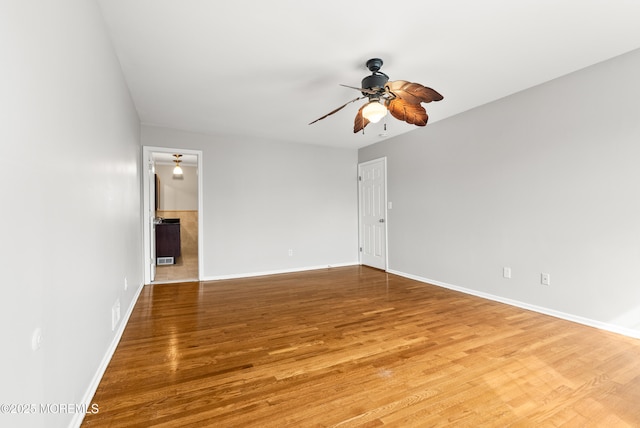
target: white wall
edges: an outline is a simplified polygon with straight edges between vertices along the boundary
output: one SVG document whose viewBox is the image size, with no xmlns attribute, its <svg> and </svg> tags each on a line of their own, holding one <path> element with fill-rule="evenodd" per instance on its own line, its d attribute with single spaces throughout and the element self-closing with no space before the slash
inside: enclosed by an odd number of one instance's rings
<svg viewBox="0 0 640 428">
<path fill-rule="evenodd" d="M 499 299 L 507 300 L 634 336 L 640 335 L 640 89 L 640 50 L 630 53 L 401 136 L 360 150 L 359 162 L 384 156 L 388 157 L 388 198 L 394 205 L 389 214 L 389 269 L 393 271 Z M 540 272 L 551 273 L 551 286 L 540 285 Z M 512 267 L 512 280 L 502 279 L 502 268 Z"/>
<path fill-rule="evenodd" d="M 29 404 L 82 403 L 116 335 L 111 328 L 111 307 L 119 297 L 123 315 L 128 310 L 142 281 L 141 238 L 139 121 L 105 32 L 98 7 L 94 1 L 80 0 L 8 0 L 0 3 L 0 113 L 3 119 L 0 128 L 3 161 L 0 170 L 0 223 L 3 229 L 0 248 L 2 303 L 0 318 L 3 345 L 0 354 L 0 403 Z M 0 426 L 23 427 L 66 427 L 77 416 L 66 411 L 58 414 L 12 415 L 0 414 Z M 32 331 L 42 328 L 43 340 L 40 350 L 31 350 Z M 130 288 L 123 290 L 125 276 Z"/>
<path fill-rule="evenodd" d="M 148 146 L 203 150 L 203 197 L 204 279 L 211 279 L 357 263 L 357 151 L 316 146 L 244 139 L 240 137 L 209 136 L 150 126 L 142 126 L 142 144 Z M 293 249 L 293 256 L 288 255 L 288 249 Z"/>
<path fill-rule="evenodd" d="M 182 165 L 183 173 L 182 177 L 178 178 L 173 176 L 174 165 L 167 165 L 155 164 L 155 170 L 160 182 L 160 187 L 159 210 L 198 210 L 198 176 L 196 167 Z"/>
</svg>

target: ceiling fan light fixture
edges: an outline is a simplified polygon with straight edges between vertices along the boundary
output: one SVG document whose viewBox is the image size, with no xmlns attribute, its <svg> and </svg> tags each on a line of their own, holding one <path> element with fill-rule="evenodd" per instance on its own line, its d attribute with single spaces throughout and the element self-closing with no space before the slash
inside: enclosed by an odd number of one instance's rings
<svg viewBox="0 0 640 428">
<path fill-rule="evenodd" d="M 418 126 L 425 126 L 429 118 L 425 108 L 420 104 L 443 100 L 443 96 L 436 91 L 419 83 L 415 83 L 404 80 L 389 81 L 389 77 L 379 70 L 384 61 L 378 58 L 372 58 L 365 64 L 372 74 L 363 79 L 360 87 L 341 85 L 362 92 L 360 96 L 348 102 L 308 124 L 311 125 L 341 110 L 349 104 L 368 97 L 368 102 L 359 108 L 354 121 L 353 133 L 363 130 L 370 123 L 376 123 L 385 117 L 388 111 L 396 119 Z"/>
<path fill-rule="evenodd" d="M 387 107 L 378 100 L 372 100 L 363 108 L 362 112 L 362 116 L 368 120 L 373 123 L 377 123 L 383 118 L 384 118 L 387 113 Z"/>
</svg>

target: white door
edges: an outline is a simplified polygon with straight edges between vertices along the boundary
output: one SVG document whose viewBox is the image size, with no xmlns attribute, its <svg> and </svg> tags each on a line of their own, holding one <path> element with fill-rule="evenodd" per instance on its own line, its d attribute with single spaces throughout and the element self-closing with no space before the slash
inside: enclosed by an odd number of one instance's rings
<svg viewBox="0 0 640 428">
<path fill-rule="evenodd" d="M 358 165 L 359 187 L 359 217 L 360 263 L 386 271 L 387 263 L 386 239 L 387 235 L 386 224 L 386 158 L 376 160 L 364 163 Z"/>
</svg>

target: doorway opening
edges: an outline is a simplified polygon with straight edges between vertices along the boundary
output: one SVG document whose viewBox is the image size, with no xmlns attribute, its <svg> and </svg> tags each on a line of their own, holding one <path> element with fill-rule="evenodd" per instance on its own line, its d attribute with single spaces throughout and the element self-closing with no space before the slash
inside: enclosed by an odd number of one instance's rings
<svg viewBox="0 0 640 428">
<path fill-rule="evenodd" d="M 143 151 L 143 163 L 146 169 L 143 175 L 144 235 L 145 284 L 198 281 L 203 277 L 202 254 L 202 151 L 184 149 L 152 147 L 144 146 Z M 177 175 L 174 170 L 178 164 L 183 172 Z"/>
</svg>

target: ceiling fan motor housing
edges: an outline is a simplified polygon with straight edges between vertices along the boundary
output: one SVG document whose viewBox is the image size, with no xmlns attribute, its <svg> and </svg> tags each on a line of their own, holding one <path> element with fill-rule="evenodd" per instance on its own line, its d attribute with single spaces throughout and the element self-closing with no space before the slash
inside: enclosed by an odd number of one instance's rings
<svg viewBox="0 0 640 428">
<path fill-rule="evenodd" d="M 362 88 L 375 90 L 376 89 L 383 89 L 389 78 L 385 75 L 381 73 L 375 73 L 371 75 L 364 78 L 361 83 Z M 367 96 L 371 94 L 368 94 L 363 92 L 363 95 Z"/>
</svg>

